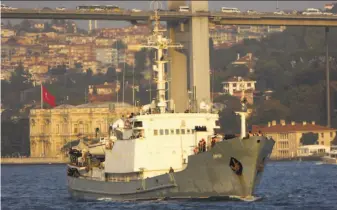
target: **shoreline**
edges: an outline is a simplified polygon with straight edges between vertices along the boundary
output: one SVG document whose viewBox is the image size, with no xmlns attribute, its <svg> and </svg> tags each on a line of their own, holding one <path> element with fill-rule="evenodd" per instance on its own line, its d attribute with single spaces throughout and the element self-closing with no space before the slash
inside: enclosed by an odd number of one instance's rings
<svg viewBox="0 0 337 210">
<path fill-rule="evenodd" d="M 44 158 L 36 157 L 38 158 L 31 157 L 27 157 L 29 158 L 1 158 L 1 165 L 50 165 L 61 164 L 65 164 L 68 162 L 67 159 L 63 158 Z"/>
</svg>

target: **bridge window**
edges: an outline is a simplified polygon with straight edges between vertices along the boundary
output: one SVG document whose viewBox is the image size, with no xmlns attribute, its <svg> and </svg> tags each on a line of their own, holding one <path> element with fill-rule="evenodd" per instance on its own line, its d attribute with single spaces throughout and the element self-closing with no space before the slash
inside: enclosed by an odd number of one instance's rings
<svg viewBox="0 0 337 210">
<path fill-rule="evenodd" d="M 169 130 L 167 129 L 165 129 L 165 135 L 169 135 Z"/>
<path fill-rule="evenodd" d="M 176 134 L 179 135 L 180 133 L 180 129 L 176 129 Z"/>
<path fill-rule="evenodd" d="M 174 135 L 174 129 L 171 129 L 170 132 L 171 135 Z"/>
<path fill-rule="evenodd" d="M 154 131 L 154 136 L 157 136 L 158 134 L 158 130 L 156 128 Z"/>
<path fill-rule="evenodd" d="M 181 134 L 185 134 L 185 129 L 181 129 Z"/>
<path fill-rule="evenodd" d="M 164 134 L 164 130 L 162 129 L 160 129 L 160 135 L 163 135 Z"/>
</svg>

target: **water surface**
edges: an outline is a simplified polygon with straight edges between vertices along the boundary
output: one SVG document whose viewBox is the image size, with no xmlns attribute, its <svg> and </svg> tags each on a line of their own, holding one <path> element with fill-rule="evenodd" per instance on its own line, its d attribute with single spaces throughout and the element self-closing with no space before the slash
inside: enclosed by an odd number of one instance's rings
<svg viewBox="0 0 337 210">
<path fill-rule="evenodd" d="M 208 201 L 197 202 L 185 201 L 157 201 L 135 202 L 90 201 L 81 201 L 72 199 L 68 194 L 66 183 L 66 165 L 5 165 L 1 166 L 1 205 L 2 209 L 32 209 L 37 210 L 60 209 L 88 209 L 92 210 L 97 209 L 123 209 L 168 210 L 166 209 L 179 210 L 187 209 L 196 210 L 235 209 L 262 209 L 266 210 L 281 209 L 290 209 L 337 210 L 337 165 L 321 165 L 314 162 L 269 162 L 265 168 L 265 172 L 255 194 L 262 197 L 262 200 L 254 202 L 230 201 L 220 201 L 216 202 Z"/>
</svg>

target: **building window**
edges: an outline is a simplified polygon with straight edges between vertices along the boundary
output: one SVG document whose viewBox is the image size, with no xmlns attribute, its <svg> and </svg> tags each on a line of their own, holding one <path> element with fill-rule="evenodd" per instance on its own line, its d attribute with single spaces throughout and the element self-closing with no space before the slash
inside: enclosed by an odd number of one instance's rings
<svg viewBox="0 0 337 210">
<path fill-rule="evenodd" d="M 189 129 L 187 129 L 187 134 L 190 134 L 191 132 L 191 130 Z"/>
<path fill-rule="evenodd" d="M 180 129 L 176 129 L 176 134 L 180 135 L 178 134 L 180 134 Z"/>
<path fill-rule="evenodd" d="M 158 130 L 156 128 L 154 131 L 154 136 L 157 136 L 158 134 Z"/>
<path fill-rule="evenodd" d="M 281 133 L 280 135 L 280 139 L 288 139 L 288 133 Z"/>
<path fill-rule="evenodd" d="M 194 129 L 191 130 L 193 135 L 195 133 L 195 129 Z"/>
<path fill-rule="evenodd" d="M 164 130 L 162 129 L 160 129 L 160 135 L 163 135 L 164 134 Z"/>
<path fill-rule="evenodd" d="M 247 83 L 247 87 L 251 87 L 251 83 Z"/>
<path fill-rule="evenodd" d="M 169 135 L 169 130 L 167 129 L 165 129 L 165 135 Z"/>
<path fill-rule="evenodd" d="M 74 132 L 75 134 L 78 133 L 78 129 L 77 126 L 79 125 L 75 124 L 74 125 Z"/>
<path fill-rule="evenodd" d="M 324 141 L 321 141 L 321 145 L 324 145 Z"/>
<path fill-rule="evenodd" d="M 185 129 L 181 129 L 181 134 L 185 134 Z"/>
<path fill-rule="evenodd" d="M 321 137 L 324 138 L 324 133 L 321 133 Z"/>
<path fill-rule="evenodd" d="M 330 136 L 332 139 L 333 135 L 333 132 L 330 132 Z"/>
<path fill-rule="evenodd" d="M 174 129 L 171 129 L 170 132 L 171 135 L 174 135 Z"/>
</svg>

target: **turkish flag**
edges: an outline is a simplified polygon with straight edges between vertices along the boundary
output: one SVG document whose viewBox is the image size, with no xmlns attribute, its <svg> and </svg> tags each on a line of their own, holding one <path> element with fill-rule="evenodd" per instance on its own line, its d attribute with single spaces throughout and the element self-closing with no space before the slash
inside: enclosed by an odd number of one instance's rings
<svg viewBox="0 0 337 210">
<path fill-rule="evenodd" d="M 54 97 L 51 93 L 50 94 L 47 90 L 43 85 L 42 88 L 43 101 L 47 103 L 51 106 L 54 107 L 56 106 L 55 101 L 55 95 Z"/>
</svg>

